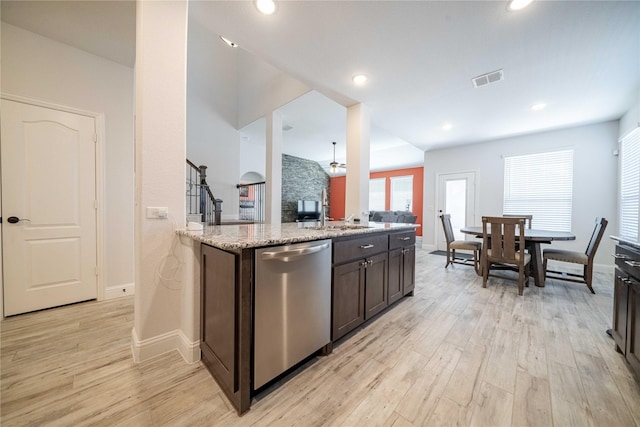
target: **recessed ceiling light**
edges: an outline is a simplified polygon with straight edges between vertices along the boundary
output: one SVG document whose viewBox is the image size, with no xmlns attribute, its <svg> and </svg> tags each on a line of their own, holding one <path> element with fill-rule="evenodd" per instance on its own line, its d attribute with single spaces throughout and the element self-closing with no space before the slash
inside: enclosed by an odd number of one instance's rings
<svg viewBox="0 0 640 427">
<path fill-rule="evenodd" d="M 233 48 L 237 47 L 238 45 L 230 40 L 222 36 L 219 37 L 228 45 Z"/>
<path fill-rule="evenodd" d="M 368 78 L 366 75 L 362 74 L 355 74 L 352 79 L 355 84 L 358 85 L 363 85 L 367 82 Z"/>
<path fill-rule="evenodd" d="M 508 4 L 508 10 L 515 11 L 520 10 L 525 8 L 533 2 L 533 0 L 510 0 Z"/>
<path fill-rule="evenodd" d="M 274 0 L 255 0 L 255 4 L 258 10 L 263 14 L 267 15 L 271 15 L 275 13 L 277 6 Z"/>
<path fill-rule="evenodd" d="M 447 122 L 442 125 L 442 129 L 445 131 L 448 131 L 452 129 L 452 124 L 448 122 Z"/>
<path fill-rule="evenodd" d="M 547 106 L 545 103 L 539 103 L 535 104 L 530 107 L 532 111 L 539 111 L 543 109 Z"/>
</svg>

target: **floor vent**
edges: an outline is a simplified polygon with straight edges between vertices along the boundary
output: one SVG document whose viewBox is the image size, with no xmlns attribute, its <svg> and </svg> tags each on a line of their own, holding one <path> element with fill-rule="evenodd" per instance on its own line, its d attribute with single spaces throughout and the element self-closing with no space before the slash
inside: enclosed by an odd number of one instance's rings
<svg viewBox="0 0 640 427">
<path fill-rule="evenodd" d="M 500 81 L 504 79 L 503 70 L 502 69 L 488 73 L 472 78 L 473 85 L 477 88 L 483 86 Z"/>
</svg>

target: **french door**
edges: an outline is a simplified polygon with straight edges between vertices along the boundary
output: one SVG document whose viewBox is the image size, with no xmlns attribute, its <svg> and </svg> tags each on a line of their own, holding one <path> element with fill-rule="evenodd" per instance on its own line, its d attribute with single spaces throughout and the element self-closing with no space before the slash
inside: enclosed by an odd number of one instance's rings
<svg viewBox="0 0 640 427">
<path fill-rule="evenodd" d="M 437 204 L 438 208 L 436 222 L 436 245 L 438 250 L 446 250 L 446 242 L 439 216 L 446 213 L 451 215 L 451 221 L 456 240 L 465 240 L 465 235 L 459 231 L 462 227 L 475 225 L 475 205 L 476 195 L 475 172 L 460 172 L 462 173 L 439 174 L 437 178 Z"/>
</svg>

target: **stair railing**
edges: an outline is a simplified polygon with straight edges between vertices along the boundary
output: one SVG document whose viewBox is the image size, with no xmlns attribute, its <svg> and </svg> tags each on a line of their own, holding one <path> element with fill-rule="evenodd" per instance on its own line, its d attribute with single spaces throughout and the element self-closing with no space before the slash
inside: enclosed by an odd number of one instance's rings
<svg viewBox="0 0 640 427">
<path fill-rule="evenodd" d="M 243 221 L 261 222 L 265 222 L 265 195 L 266 185 L 264 181 L 260 182 L 247 184 L 240 184 L 236 185 L 239 191 L 239 219 Z"/>
<path fill-rule="evenodd" d="M 208 225 L 220 225 L 221 221 L 222 205 L 222 200 L 214 197 L 206 180 L 206 172 L 207 166 L 197 166 L 186 158 L 187 167 L 186 165 L 186 205 L 187 215 L 199 215 L 200 221 Z"/>
</svg>

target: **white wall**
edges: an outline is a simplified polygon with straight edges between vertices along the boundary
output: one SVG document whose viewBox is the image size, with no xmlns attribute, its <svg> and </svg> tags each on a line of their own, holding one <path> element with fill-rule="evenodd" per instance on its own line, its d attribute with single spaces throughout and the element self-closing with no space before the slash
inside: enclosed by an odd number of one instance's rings
<svg viewBox="0 0 640 427">
<path fill-rule="evenodd" d="M 259 59 L 250 53 L 240 49 L 238 53 L 238 75 L 240 84 L 238 88 L 238 127 L 241 128 L 274 111 L 311 90 L 311 88 L 282 71 Z"/>
<path fill-rule="evenodd" d="M 137 2 L 136 29 L 136 185 L 135 231 L 136 283 L 134 326 L 132 333 L 132 344 L 135 360 L 140 361 L 177 348 L 188 362 L 199 359 L 197 331 L 193 329 L 197 312 L 191 297 L 197 284 L 186 280 L 185 254 L 175 230 L 184 227 L 185 215 L 185 192 L 186 120 L 187 18 L 188 4 L 186 0 L 166 2 Z M 168 207 L 170 220 L 150 219 L 145 216 L 148 206 Z"/>
<path fill-rule="evenodd" d="M 3 22 L 1 30 L 2 92 L 104 114 L 106 131 L 105 152 L 105 183 L 104 254 L 105 260 L 103 282 L 105 288 L 119 289 L 134 283 L 133 227 L 133 69 L 54 41 Z"/>
<path fill-rule="evenodd" d="M 617 148 L 618 120 L 604 123 L 546 132 L 457 147 L 425 152 L 425 183 L 423 244 L 428 247 L 435 245 L 435 227 L 441 227 L 436 212 L 436 174 L 477 170 L 476 187 L 478 204 L 476 208 L 476 224 L 480 224 L 482 215 L 501 215 L 503 204 L 503 157 L 572 148 L 574 152 L 574 166 L 572 231 L 577 240 L 569 242 L 554 242 L 552 247 L 580 251 L 584 251 L 593 230 L 595 217 L 608 218 L 609 224 L 596 256 L 596 264 L 612 265 L 611 255 L 614 245 L 608 237 L 618 229 L 616 212 L 617 158 L 611 153 Z"/>
<path fill-rule="evenodd" d="M 238 50 L 228 47 L 220 38 L 203 27 L 194 19 L 190 19 L 188 33 L 187 88 L 187 157 L 197 165 L 207 165 L 207 180 L 215 197 L 223 200 L 222 211 L 222 219 L 238 219 L 239 194 L 236 186 L 239 182 L 240 172 L 240 134 L 237 128 L 237 56 Z"/>
<path fill-rule="evenodd" d="M 626 136 L 626 134 L 638 127 L 640 127 L 640 91 L 639 89 L 637 100 L 633 106 L 629 110 L 620 120 L 619 133 L 619 138 Z"/>
<path fill-rule="evenodd" d="M 266 149 L 265 144 L 241 141 L 240 148 L 240 168 L 239 172 L 241 177 L 248 172 L 255 172 L 264 177 L 266 176 Z"/>
</svg>

